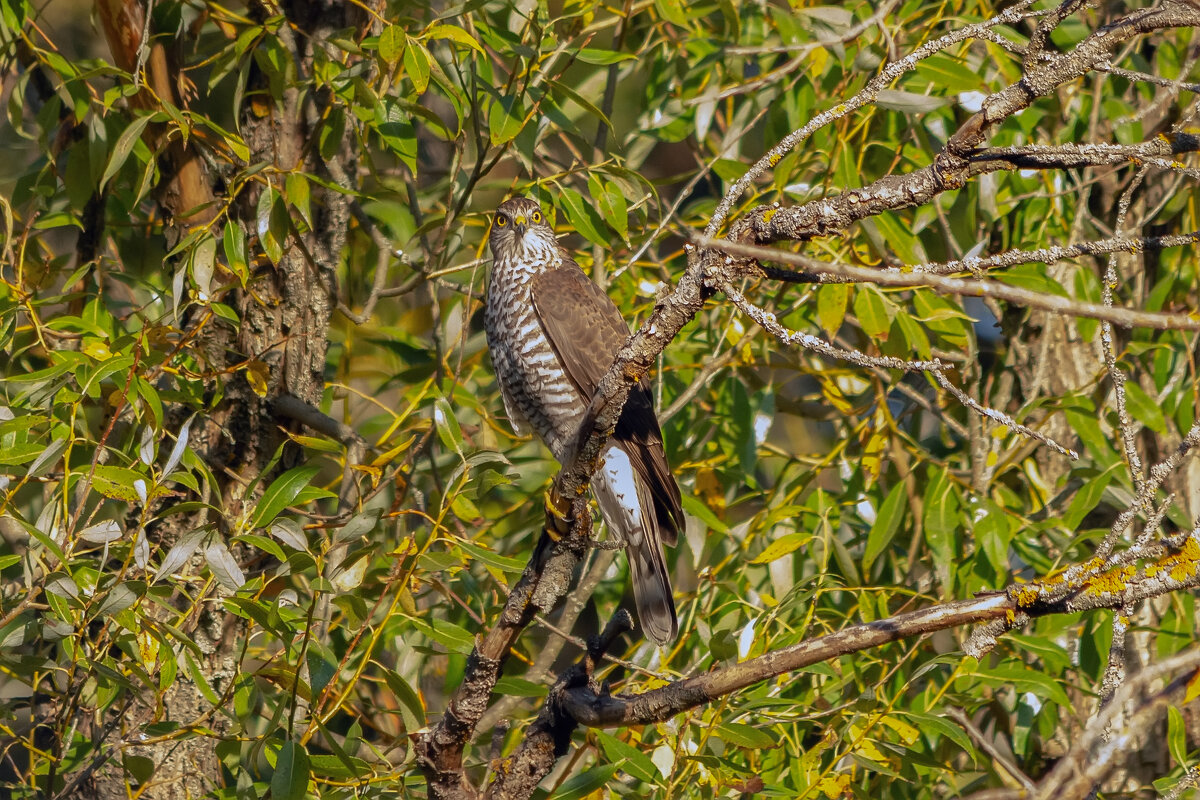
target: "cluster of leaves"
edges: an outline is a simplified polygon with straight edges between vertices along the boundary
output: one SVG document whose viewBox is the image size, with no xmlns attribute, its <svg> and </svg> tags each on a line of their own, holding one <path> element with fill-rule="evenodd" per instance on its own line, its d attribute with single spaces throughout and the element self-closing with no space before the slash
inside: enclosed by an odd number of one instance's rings
<svg viewBox="0 0 1200 800">
<path fill-rule="evenodd" d="M 862 87 L 882 61 L 991 11 L 976 0 L 849 5 L 520 3 L 394 4 L 370 34 L 332 33 L 303 72 L 291 52 L 289 21 L 207 3 L 155 4 L 152 30 L 175 43 L 188 105 L 134 103 L 145 85 L 85 44 L 48 37 L 31 2 L 5 1 L 0 43 L 13 73 L 3 140 L 15 154 L 1 174 L 0 339 L 4 344 L 0 429 L 3 694 L 1 780 L 15 796 L 67 796 L 95 771 L 114 771 L 131 787 L 152 786 L 164 746 L 201 739 L 219 756 L 218 797 L 352 797 L 420 793 L 409 736 L 429 723 L 459 681 L 475 635 L 496 613 L 530 549 L 554 463 L 539 444 L 514 438 L 502 414 L 479 323 L 487 211 L 512 190 L 538 198 L 578 257 L 633 322 L 648 313 L 656 288 L 685 265 L 677 232 L 701 229 L 725 188 L 780 137 Z M 1044 316 L 994 312 L 933 293 L 841 285 L 773 290 L 756 292 L 785 325 L 880 354 L 952 360 L 971 394 L 1033 426 L 1055 418 L 1084 456 L 1067 466 L 945 401 L 929 379 L 859 369 L 783 349 L 718 302 L 669 349 L 655 378 L 669 450 L 693 522 L 674 554 L 682 634 L 659 655 L 635 641 L 626 655 L 659 676 L 613 673 L 628 689 L 717 667 L 857 622 L 1039 576 L 1082 556 L 1133 492 L 1095 352 L 1053 352 L 1055 359 L 1090 363 L 1088 378 L 1070 386 L 1039 377 L 1031 349 L 1053 326 Z M 1035 776 L 1060 749 L 1103 671 L 1111 628 L 1102 615 L 1042 621 L 979 664 L 960 656 L 952 635 L 898 644 L 818 666 L 658 727 L 587 733 L 552 796 L 716 796 L 765 784 L 784 796 L 934 796 L 1002 784 L 1009 776 L 944 712 L 958 708 L 998 729 L 1014 763 Z M 374 305 L 366 324 L 335 316 L 328 351 L 323 409 L 368 440 L 367 458 L 349 463 L 344 445 L 305 430 L 253 475 L 221 475 L 202 454 L 239 447 L 239 430 L 199 431 L 235 379 L 267 394 L 271 376 L 260 352 L 219 358 L 199 345 L 208 331 L 243 325 L 235 303 L 315 219 L 311 196 L 317 186 L 350 193 L 395 249 L 383 298 L 372 285 L 381 243 L 357 223 L 336 286 L 346 306 Z M 764 202 L 796 203 L 924 166 L 979 99 L 1021 77 L 1021 57 L 993 42 L 974 41 L 926 60 L 865 110 L 821 131 L 742 198 L 731 216 Z M 1106 234 L 1125 173 L 993 175 L 906 213 L 875 217 L 844 238 L 805 245 L 814 256 L 860 263 L 917 263 Z M 993 144 L 1144 140 L 1156 130 L 1140 113 L 1155 87 L 1110 76 L 1066 91 L 1005 122 Z M 1131 412 L 1151 443 L 1177 441 L 1198 410 L 1193 336 L 1137 330 L 1121 345 Z M 312 147 L 331 159 L 349 138 L 361 154 L 361 185 L 339 187 L 325 177 L 255 164 L 235 122 L 246 106 L 261 115 L 296 88 L 327 101 Z M 162 141 L 196 141 L 224 181 L 210 221 L 175 237 L 157 204 Z M 1149 310 L 1196 306 L 1197 265 L 1187 252 L 1165 251 L 1118 295 Z M 1101 272 L 1083 263 L 1009 269 L 995 277 L 1017 286 L 1098 301 Z M 1171 654 L 1195 638 L 1194 597 L 1175 597 L 1144 624 L 1146 656 Z M 1147 199 L 1147 222 L 1173 231 L 1199 228 L 1193 193 L 1165 187 Z M 499 694 L 541 697 L 547 686 L 520 673 L 554 633 L 535 629 L 510 660 Z M 1134 52 L 1139 70 L 1186 79 L 1188 33 Z M 618 569 L 597 590 L 577 635 L 623 602 Z M 1054 46 L 1067 50 L 1092 30 L 1086 16 L 1056 29 Z M 249 185 L 261 189 L 251 219 L 236 218 L 236 198 Z M 1187 763 L 1182 721 L 1171 723 L 1172 768 Z M 343 471 L 356 483 L 351 512 L 337 503 Z M 1077 322 L 1074 342 L 1096 341 L 1096 323 Z M 195 520 L 180 537 L 162 537 L 168 521 Z M 694 192 L 672 212 L 679 185 L 695 177 Z M 224 673 L 210 671 L 213 647 L 227 654 Z M 1000 37 L 1020 45 L 1030 31 L 1001 28 Z M 1185 507 L 1173 504 L 1169 518 L 1190 528 Z"/>
</svg>

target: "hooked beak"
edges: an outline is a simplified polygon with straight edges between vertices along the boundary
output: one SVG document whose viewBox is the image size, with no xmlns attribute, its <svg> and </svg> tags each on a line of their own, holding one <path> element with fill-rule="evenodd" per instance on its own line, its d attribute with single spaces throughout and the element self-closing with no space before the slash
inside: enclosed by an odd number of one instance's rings
<svg viewBox="0 0 1200 800">
<path fill-rule="evenodd" d="M 523 215 L 518 215 L 513 221 L 514 231 L 519 239 L 523 236 L 527 228 L 527 218 Z"/>
</svg>

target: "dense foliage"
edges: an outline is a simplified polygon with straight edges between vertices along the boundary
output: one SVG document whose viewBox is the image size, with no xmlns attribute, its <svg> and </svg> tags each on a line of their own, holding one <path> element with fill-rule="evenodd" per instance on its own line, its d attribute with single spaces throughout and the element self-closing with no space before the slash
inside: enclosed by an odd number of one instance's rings
<svg viewBox="0 0 1200 800">
<path fill-rule="evenodd" d="M 726 188 L 784 135 L 854 95 L 885 63 L 994 11 L 976 0 L 874 4 L 493 2 L 364 5 L 359 27 L 311 24 L 300 4 L 156 3 L 132 67 L 108 51 L 101 21 L 44 21 L 40 3 L 2 2 L 8 157 L 0 168 L 0 339 L 4 344 L 0 430 L 2 757 L 0 777 L 12 796 L 184 796 L 169 780 L 221 797 L 325 798 L 423 795 L 411 737 L 440 715 L 476 637 L 495 618 L 543 523 L 542 495 L 558 466 L 539 442 L 515 438 L 503 414 L 480 323 L 489 211 L 511 192 L 537 198 L 576 257 L 636 326 L 684 267 L 686 235 L 701 231 Z M 853 366 L 775 341 L 718 295 L 665 353 L 652 382 L 691 522 L 672 555 L 682 635 L 661 653 L 633 636 L 609 680 L 633 692 L 871 619 L 1044 576 L 1087 558 L 1138 488 L 1122 443 L 1098 322 L 911 289 L 842 283 L 794 285 L 749 278 L 743 291 L 787 327 L 872 354 L 946 360 L 966 393 L 1078 451 L 1074 462 L 965 408 L 924 374 Z M 757 686 L 657 727 L 583 731 L 544 788 L 554 796 L 942 797 L 1037 778 L 1071 746 L 1094 707 L 1114 636 L 1112 612 L 1040 618 L 978 661 L 962 655 L 963 630 L 862 651 Z M 920 168 L 987 95 L 1017 81 L 1035 18 L 930 56 L 866 107 L 821 129 L 739 199 L 730 220 L 762 203 L 796 204 Z M 1109 237 L 1137 164 L 1076 170 L 994 172 L 925 204 L 801 245 L 814 258 L 874 266 L 910 265 Z M 1074 82 L 1003 123 L 990 144 L 1139 143 L 1193 116 L 1192 93 L 1138 79 L 1196 80 L 1195 31 L 1184 28 L 1133 41 L 1110 72 Z M 1133 329 L 1116 334 L 1128 411 L 1146 465 L 1163 459 L 1198 418 L 1195 333 Z M 628 597 L 623 556 L 596 551 L 594 592 L 526 633 L 497 687 L 512 723 L 492 756 L 511 749 L 575 644 L 547 665 L 542 650 L 596 631 Z M 1121 257 L 1116 305 L 1194 311 L 1200 279 L 1193 246 Z M 1124 233 L 1182 233 L 1200 228 L 1192 173 L 1163 167 L 1138 185 Z M 1134 611 L 1130 669 L 1189 647 L 1196 634 L 1195 596 L 1181 592 Z M 332 263 L 320 292 L 298 302 L 343 312 L 289 319 L 279 337 L 248 350 L 259 309 L 287 307 L 274 290 L 288 258 Z M 1043 293 L 1101 302 L 1104 257 L 1012 266 L 993 277 Z M 1172 708 L 1127 780 L 1175 784 L 1190 762 L 1196 719 Z M 327 340 L 322 385 L 301 399 L 347 427 L 304 427 L 274 403 L 295 377 L 289 346 Z M 211 192 L 200 207 L 171 207 L 171 147 L 195 153 Z M 1167 525 L 1189 531 L 1200 509 L 1193 466 L 1168 481 Z M 289 136 L 288 102 L 307 127 L 292 158 L 263 159 L 265 130 Z M 1107 19 L 1087 9 L 1054 28 L 1052 46 L 1066 52 Z M 340 202 L 349 209 L 325 256 L 306 247 Z M 483 777 L 494 718 L 467 766 Z M 150 81 L 158 53 L 169 82 Z"/>
</svg>

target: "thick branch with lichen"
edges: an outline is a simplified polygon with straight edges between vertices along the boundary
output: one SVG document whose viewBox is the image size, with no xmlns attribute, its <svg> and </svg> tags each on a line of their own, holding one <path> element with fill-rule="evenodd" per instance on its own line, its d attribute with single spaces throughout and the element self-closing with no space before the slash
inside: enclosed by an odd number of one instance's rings
<svg viewBox="0 0 1200 800">
<path fill-rule="evenodd" d="M 595 727 L 657 723 L 770 678 L 848 654 L 941 630 L 992 621 L 1006 631 L 1032 618 L 1104 608 L 1118 609 L 1141 600 L 1200 586 L 1200 532 L 1189 536 L 1179 548 L 1164 549 L 1162 555 L 1139 568 L 1133 565 L 1119 566 L 1093 575 L 1068 587 L 1050 579 L 1039 584 L 1012 585 L 1004 592 L 973 599 L 950 602 L 872 622 L 864 623 L 778 650 L 750 660 L 632 696 L 613 697 L 583 686 L 567 691 L 563 705 L 580 724 Z M 981 655 L 985 648 L 976 648 L 968 654 Z"/>
</svg>

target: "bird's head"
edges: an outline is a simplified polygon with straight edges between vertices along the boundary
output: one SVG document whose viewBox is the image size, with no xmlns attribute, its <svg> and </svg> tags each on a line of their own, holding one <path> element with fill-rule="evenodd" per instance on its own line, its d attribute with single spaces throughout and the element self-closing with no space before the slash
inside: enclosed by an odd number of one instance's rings
<svg viewBox="0 0 1200 800">
<path fill-rule="evenodd" d="M 527 258 L 557 251 L 557 243 L 553 231 L 546 222 L 538 204 L 529 198 L 517 196 L 504 201 L 496 210 L 489 236 L 489 241 L 494 259 L 521 257 Z"/>
</svg>

